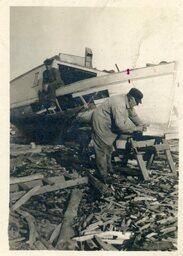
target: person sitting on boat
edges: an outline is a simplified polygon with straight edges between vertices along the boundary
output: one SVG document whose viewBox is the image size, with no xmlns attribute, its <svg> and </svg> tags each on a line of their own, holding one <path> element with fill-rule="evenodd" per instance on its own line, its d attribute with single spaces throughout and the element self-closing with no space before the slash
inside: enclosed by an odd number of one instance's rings
<svg viewBox="0 0 183 256">
<path fill-rule="evenodd" d="M 57 68 L 53 67 L 53 63 L 54 59 L 53 58 L 51 59 L 46 59 L 44 62 L 46 69 L 43 73 L 43 78 L 42 91 L 39 91 L 38 94 L 40 102 L 42 105 L 42 109 L 38 112 L 41 113 L 48 111 L 46 110 L 53 111 L 57 109 L 57 103 L 55 91 L 61 86 L 65 84 L 64 83 L 61 78 L 59 70 Z"/>
</svg>

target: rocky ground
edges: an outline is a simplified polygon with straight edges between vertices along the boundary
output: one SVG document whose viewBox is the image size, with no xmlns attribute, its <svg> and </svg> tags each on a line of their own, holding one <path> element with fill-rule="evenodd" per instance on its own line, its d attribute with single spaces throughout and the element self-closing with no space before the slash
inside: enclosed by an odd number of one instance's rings
<svg viewBox="0 0 183 256">
<path fill-rule="evenodd" d="M 10 250 L 38 250 L 42 249 L 49 250 L 123 250 L 128 251 L 141 250 L 176 250 L 177 246 L 178 183 L 178 175 L 172 174 L 164 158 L 155 159 L 150 171 L 151 180 L 145 182 L 133 172 L 122 172 L 119 162 L 113 162 L 114 168 L 113 181 L 111 185 L 104 186 L 93 177 L 95 165 L 90 162 L 84 163 L 78 153 L 79 145 L 70 143 L 66 145 L 52 146 L 43 146 L 11 144 L 10 171 L 10 191 L 9 240 Z M 169 141 L 174 162 L 178 169 L 178 140 Z M 129 163 L 131 167 L 137 165 L 134 160 Z M 20 177 L 30 177 L 22 181 Z"/>
</svg>

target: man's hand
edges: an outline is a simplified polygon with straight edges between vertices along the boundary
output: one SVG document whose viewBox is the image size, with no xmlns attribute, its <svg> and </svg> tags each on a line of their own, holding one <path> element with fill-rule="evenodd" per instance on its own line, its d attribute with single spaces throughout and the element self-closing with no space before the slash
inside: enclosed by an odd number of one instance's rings
<svg viewBox="0 0 183 256">
<path fill-rule="evenodd" d="M 144 132 L 145 131 L 146 131 L 148 126 L 145 124 L 141 125 L 141 126 Z"/>
<path fill-rule="evenodd" d="M 137 126 L 134 128 L 134 132 L 143 132 L 144 131 L 144 127 L 142 126 Z"/>
<path fill-rule="evenodd" d="M 143 131 L 147 131 L 147 129 L 149 126 L 149 124 L 145 123 L 147 124 L 143 123 L 145 124 L 139 125 L 143 127 Z"/>
<path fill-rule="evenodd" d="M 144 124 L 138 126 L 136 126 L 135 129 L 136 132 L 142 132 L 147 130 L 148 125 Z"/>
</svg>

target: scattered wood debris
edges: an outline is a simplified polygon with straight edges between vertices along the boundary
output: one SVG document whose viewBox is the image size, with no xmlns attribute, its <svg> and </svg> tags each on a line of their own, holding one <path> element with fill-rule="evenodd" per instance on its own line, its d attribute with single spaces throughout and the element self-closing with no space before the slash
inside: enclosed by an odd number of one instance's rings
<svg viewBox="0 0 183 256">
<path fill-rule="evenodd" d="M 120 162 L 114 162 L 114 174 L 110 176 L 114 182 L 110 185 L 104 185 L 93 176 L 94 170 L 89 164 L 83 165 L 78 154 L 79 145 L 56 146 L 48 145 L 39 147 L 39 150 L 35 150 L 36 146 L 31 148 L 29 145 L 13 145 L 13 150 L 11 154 L 10 175 L 10 204 L 9 227 L 9 246 L 11 250 L 90 250 L 94 251 L 103 250 L 116 251 L 149 250 L 176 250 L 177 246 L 177 242 L 178 188 L 178 177 L 171 172 L 168 165 L 160 156 L 154 160 L 150 173 L 151 179 L 147 181 L 143 181 L 137 174 L 131 172 L 126 169 L 122 177 Z M 173 140 L 169 143 L 174 162 L 177 169 L 178 163 L 178 145 L 177 141 Z M 132 169 L 137 169 L 136 162 L 131 161 Z M 18 146 L 18 150 L 14 149 Z"/>
</svg>

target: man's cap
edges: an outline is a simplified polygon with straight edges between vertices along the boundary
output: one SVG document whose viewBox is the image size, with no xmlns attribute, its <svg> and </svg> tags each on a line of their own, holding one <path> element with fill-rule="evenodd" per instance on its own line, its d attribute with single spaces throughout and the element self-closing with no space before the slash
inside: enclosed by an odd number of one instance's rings
<svg viewBox="0 0 183 256">
<path fill-rule="evenodd" d="M 47 59 L 44 61 L 44 65 L 47 65 L 45 66 L 50 65 L 51 65 L 54 59 Z"/>
<path fill-rule="evenodd" d="M 139 90 L 135 88 L 131 88 L 128 94 L 133 97 L 134 97 L 137 102 L 140 103 L 141 103 L 141 101 L 143 97 L 143 93 Z"/>
</svg>

